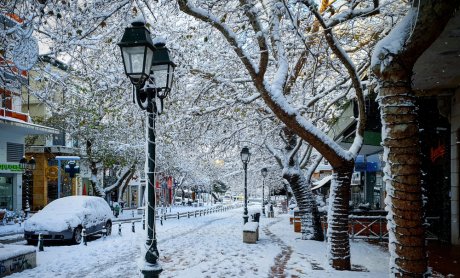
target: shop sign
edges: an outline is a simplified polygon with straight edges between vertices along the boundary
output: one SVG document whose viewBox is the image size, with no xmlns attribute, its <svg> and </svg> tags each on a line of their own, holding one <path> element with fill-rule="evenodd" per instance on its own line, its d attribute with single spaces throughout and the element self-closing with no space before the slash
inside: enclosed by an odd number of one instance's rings
<svg viewBox="0 0 460 278">
<path fill-rule="evenodd" d="M 9 171 L 18 172 L 22 172 L 23 170 L 20 166 L 19 164 L 0 164 L 0 171 Z"/>
</svg>

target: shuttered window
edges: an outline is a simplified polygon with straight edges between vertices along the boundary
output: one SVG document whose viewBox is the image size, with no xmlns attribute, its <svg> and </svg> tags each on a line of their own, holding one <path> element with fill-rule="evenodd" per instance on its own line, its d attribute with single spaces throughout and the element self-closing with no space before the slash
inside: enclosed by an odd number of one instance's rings
<svg viewBox="0 0 460 278">
<path fill-rule="evenodd" d="M 7 162 L 19 162 L 22 157 L 24 156 L 24 145 L 22 144 L 13 143 L 7 142 Z"/>
</svg>

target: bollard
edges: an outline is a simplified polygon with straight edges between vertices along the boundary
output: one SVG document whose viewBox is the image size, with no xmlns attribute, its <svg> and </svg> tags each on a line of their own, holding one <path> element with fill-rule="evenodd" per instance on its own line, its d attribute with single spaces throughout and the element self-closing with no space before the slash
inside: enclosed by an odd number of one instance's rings
<svg viewBox="0 0 460 278">
<path fill-rule="evenodd" d="M 177 214 L 177 218 L 180 219 L 180 215 L 178 211 Z"/>
<path fill-rule="evenodd" d="M 134 219 L 134 210 L 132 210 L 132 216 Z"/>
<path fill-rule="evenodd" d="M 145 230 L 145 211 L 142 217 L 142 224 L 143 230 Z"/>
<path fill-rule="evenodd" d="M 103 240 L 105 240 L 107 235 L 107 230 L 105 226 L 105 224 L 102 228 L 102 232 Z"/>
<path fill-rule="evenodd" d="M 163 225 L 163 216 L 160 216 L 160 224 Z"/>
<path fill-rule="evenodd" d="M 194 213 L 195 219 L 197 216 L 197 214 L 195 210 Z"/>
<path fill-rule="evenodd" d="M 136 222 L 132 221 L 132 232 L 135 233 L 135 223 Z"/>
<path fill-rule="evenodd" d="M 82 230 L 82 241 L 85 246 L 87 246 L 86 234 L 86 230 L 84 227 Z"/>
<path fill-rule="evenodd" d="M 43 237 L 41 233 L 40 233 L 38 238 L 38 242 L 39 252 L 44 251 L 43 244 L 44 244 L 43 239 Z"/>
<path fill-rule="evenodd" d="M 121 236 L 122 235 L 121 224 L 122 223 L 119 223 L 118 228 L 118 235 Z"/>
<path fill-rule="evenodd" d="M 202 216 L 202 211 L 200 209 L 199 214 L 199 216 Z"/>
<path fill-rule="evenodd" d="M 187 212 L 187 217 L 190 218 L 190 212 Z"/>
<path fill-rule="evenodd" d="M 164 213 L 164 219 L 166 222 L 167 217 L 166 213 Z"/>
</svg>

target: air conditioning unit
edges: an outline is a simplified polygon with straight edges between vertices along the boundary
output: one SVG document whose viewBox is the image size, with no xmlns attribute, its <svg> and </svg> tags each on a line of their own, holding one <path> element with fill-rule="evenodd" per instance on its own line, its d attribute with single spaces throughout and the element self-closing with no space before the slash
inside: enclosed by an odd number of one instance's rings
<svg viewBox="0 0 460 278">
<path fill-rule="evenodd" d="M 361 173 L 359 172 L 354 172 L 352 175 L 351 181 L 351 185 L 360 185 L 361 183 Z"/>
</svg>

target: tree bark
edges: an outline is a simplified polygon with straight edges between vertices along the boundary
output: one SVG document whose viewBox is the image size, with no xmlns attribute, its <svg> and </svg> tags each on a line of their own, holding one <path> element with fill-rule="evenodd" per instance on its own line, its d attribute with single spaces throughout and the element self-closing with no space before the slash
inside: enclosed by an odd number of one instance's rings
<svg viewBox="0 0 460 278">
<path fill-rule="evenodd" d="M 351 270 L 350 255 L 350 248 L 348 230 L 348 224 L 350 193 L 350 184 L 354 166 L 354 162 L 350 162 L 339 168 L 334 168 L 334 172 L 330 190 L 328 213 L 327 219 L 328 225 L 327 231 L 328 249 L 329 260 L 332 267 L 338 270 Z"/>
<path fill-rule="evenodd" d="M 386 131 L 383 136 L 384 156 L 385 165 L 384 170 L 384 181 L 386 185 L 387 196 L 385 200 L 386 208 L 389 212 L 387 218 L 387 225 L 390 235 L 389 245 L 390 255 L 390 272 L 399 277 L 422 277 L 427 270 L 427 261 L 425 243 L 425 230 L 423 225 L 424 221 L 421 180 L 420 173 L 421 169 L 420 148 L 418 133 L 418 120 L 416 98 L 410 87 L 410 80 L 393 80 L 389 82 L 382 82 L 379 92 L 379 99 L 381 108 L 382 130 Z M 410 76 L 401 73 L 402 69 L 394 68 L 395 76 Z"/>
<path fill-rule="evenodd" d="M 307 240 L 313 240 L 324 241 L 324 236 L 321 227 L 320 217 L 315 199 L 311 190 L 311 187 L 305 178 L 299 166 L 297 150 L 295 150 L 297 142 L 297 136 L 287 128 L 284 128 L 284 132 L 286 144 L 285 151 L 285 163 L 283 163 L 283 178 L 288 181 L 296 199 L 299 210 L 299 214 L 301 219 L 301 227 L 302 239 Z"/>
<path fill-rule="evenodd" d="M 283 178 L 287 180 L 292 190 L 299 208 L 299 213 L 301 220 L 301 227 L 302 239 L 307 240 L 311 240 L 324 241 L 324 236 L 321 227 L 320 217 L 317 206 L 316 201 L 311 190 L 311 188 L 307 183 L 301 172 L 291 169 L 291 171 L 287 171 L 283 173 Z"/>
</svg>

